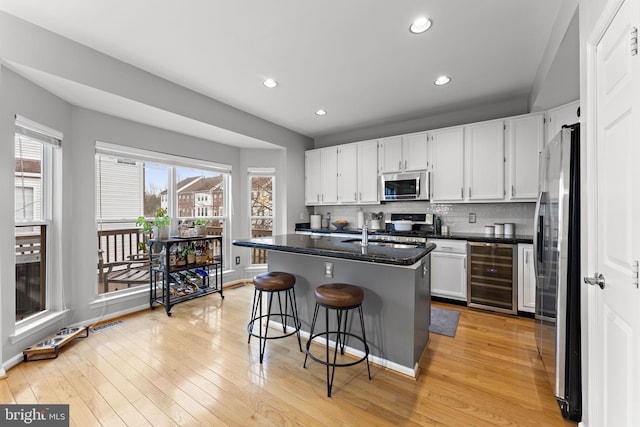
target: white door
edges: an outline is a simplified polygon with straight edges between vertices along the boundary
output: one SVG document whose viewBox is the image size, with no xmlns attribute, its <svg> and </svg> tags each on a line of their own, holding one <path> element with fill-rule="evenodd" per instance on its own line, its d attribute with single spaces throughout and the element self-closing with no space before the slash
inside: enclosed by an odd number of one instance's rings
<svg viewBox="0 0 640 427">
<path fill-rule="evenodd" d="M 358 142 L 358 199 L 359 203 L 379 203 L 378 190 L 378 155 L 377 140 Z"/>
<path fill-rule="evenodd" d="M 505 161 L 504 150 L 504 125 L 502 121 L 467 126 L 465 130 L 465 142 L 467 189 L 467 197 L 469 201 L 503 200 L 505 196 L 504 187 L 504 165 Z"/>
<path fill-rule="evenodd" d="M 580 104 L 579 100 L 553 109 L 549 110 L 548 114 L 546 143 L 549 143 L 560 131 L 563 125 L 570 125 L 579 122 L 580 118 L 578 114 Z"/>
<path fill-rule="evenodd" d="M 338 151 L 337 166 L 338 164 L 338 203 L 357 203 L 358 181 L 358 168 L 357 143 L 340 145 Z"/>
<path fill-rule="evenodd" d="M 338 163 L 337 156 L 337 147 L 331 147 L 326 149 L 321 149 L 321 169 L 322 167 L 321 176 L 321 203 L 326 204 L 333 204 L 337 203 L 338 199 L 337 189 L 338 181 L 337 177 L 338 173 L 337 164 Z"/>
<path fill-rule="evenodd" d="M 379 154 L 380 170 L 381 173 L 396 172 L 402 171 L 403 167 L 402 160 L 403 160 L 402 145 L 402 136 L 395 136 L 386 138 L 380 140 L 380 150 Z"/>
<path fill-rule="evenodd" d="M 428 165 L 427 152 L 427 132 L 422 132 L 403 136 L 404 148 L 403 146 L 404 152 L 403 154 L 404 160 L 403 170 L 407 171 L 426 170 Z"/>
<path fill-rule="evenodd" d="M 589 275 L 603 274 L 604 289 L 595 286 L 588 291 L 595 300 L 596 313 L 589 313 L 588 318 L 594 319 L 594 334 L 589 336 L 590 375 L 595 375 L 595 387 L 589 388 L 589 405 L 601 406 L 600 410 L 587 407 L 595 419 L 589 420 L 589 426 L 640 426 L 640 291 L 638 287 L 636 263 L 640 257 L 640 154 L 640 111 L 639 107 L 640 91 L 639 54 L 632 52 L 633 29 L 638 27 L 638 0 L 625 0 L 596 46 L 595 137 L 592 150 L 594 170 L 587 169 L 587 176 L 595 175 L 595 190 L 588 214 L 595 212 L 595 219 L 589 223 L 595 230 L 595 241 L 590 239 L 590 250 L 596 251 L 587 267 Z"/>
<path fill-rule="evenodd" d="M 509 120 L 509 151 L 508 155 L 509 175 L 509 185 L 507 192 L 509 200 L 524 201 L 535 201 L 537 196 L 538 176 L 538 155 L 544 143 L 544 115 L 536 114 Z"/>
<path fill-rule="evenodd" d="M 316 205 L 321 203 L 321 170 L 322 172 L 321 163 L 321 155 L 320 150 L 310 150 L 305 152 L 305 201 L 306 205 Z"/>
<path fill-rule="evenodd" d="M 432 202 L 453 201 L 462 201 L 464 198 L 464 133 L 463 126 L 442 131 L 437 131 L 430 134 L 430 147 L 432 170 L 431 182 L 432 188 Z"/>
</svg>

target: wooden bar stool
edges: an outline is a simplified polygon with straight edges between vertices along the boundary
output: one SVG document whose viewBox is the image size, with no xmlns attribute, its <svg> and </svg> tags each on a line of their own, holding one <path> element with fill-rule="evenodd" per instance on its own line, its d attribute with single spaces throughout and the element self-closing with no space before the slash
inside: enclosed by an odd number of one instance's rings
<svg viewBox="0 0 640 427">
<path fill-rule="evenodd" d="M 249 344 L 252 335 L 259 338 L 260 362 L 262 364 L 267 340 L 274 339 L 284 338 L 296 333 L 301 353 L 302 352 L 300 336 L 300 331 L 301 323 L 298 316 L 294 285 L 296 281 L 295 276 L 291 274 L 283 272 L 267 272 L 254 277 L 253 281 L 255 289 L 253 298 L 251 319 L 248 324 L 247 329 L 249 334 L 248 339 Z M 269 323 L 272 316 L 280 317 L 283 333 L 279 335 L 268 336 Z M 262 296 L 265 292 L 269 294 L 267 314 L 263 314 Z M 273 295 L 277 293 L 279 308 L 279 312 L 275 313 L 272 312 Z M 294 330 L 287 333 L 287 322 L 292 321 Z M 254 324 L 257 320 L 259 328 L 257 333 L 253 331 Z M 281 297 L 281 292 L 284 292 L 285 303 L 283 308 Z M 264 330 L 262 330 L 261 321 L 266 318 Z"/>
<path fill-rule="evenodd" d="M 369 380 L 371 380 L 370 368 L 368 359 L 369 349 L 366 339 L 362 308 L 364 293 L 362 289 L 354 285 L 339 283 L 332 283 L 319 286 L 314 290 L 316 302 L 309 340 L 306 345 L 306 353 L 303 367 L 306 367 L 307 357 L 311 357 L 314 361 L 326 365 L 327 377 L 327 385 L 328 397 L 331 397 L 333 380 L 336 366 L 352 366 L 366 360 Z M 365 355 L 356 361 L 345 363 L 336 363 L 339 348 L 342 355 L 348 336 L 363 342 Z M 348 311 L 357 308 L 359 314 L 362 336 L 359 336 L 347 331 Z M 315 357 L 310 350 L 310 345 L 313 339 L 323 335 L 326 339 L 324 360 Z M 315 327 L 320 306 L 325 308 L 325 332 L 314 334 Z M 329 309 L 336 310 L 337 318 L 337 330 L 329 330 Z M 335 348 L 332 362 L 329 353 L 329 339 L 331 334 L 335 334 Z"/>
</svg>

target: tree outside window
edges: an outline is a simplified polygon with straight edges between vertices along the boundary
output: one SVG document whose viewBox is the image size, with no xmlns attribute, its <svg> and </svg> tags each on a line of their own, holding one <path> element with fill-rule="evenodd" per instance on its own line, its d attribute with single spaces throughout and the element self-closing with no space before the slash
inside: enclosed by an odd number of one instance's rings
<svg viewBox="0 0 640 427">
<path fill-rule="evenodd" d="M 274 181 L 275 177 L 271 174 L 254 174 L 250 173 L 249 177 L 250 211 L 250 224 L 252 237 L 258 237 L 271 236 L 273 233 L 274 217 Z M 251 265 L 259 265 L 267 263 L 267 251 L 263 249 L 252 248 L 251 261 Z"/>
</svg>

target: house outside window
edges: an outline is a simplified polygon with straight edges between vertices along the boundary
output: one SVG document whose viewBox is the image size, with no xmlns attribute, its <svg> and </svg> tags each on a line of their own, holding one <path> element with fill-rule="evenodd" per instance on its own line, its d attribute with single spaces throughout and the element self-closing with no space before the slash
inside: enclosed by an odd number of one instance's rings
<svg viewBox="0 0 640 427">
<path fill-rule="evenodd" d="M 250 169 L 248 174 L 250 221 L 249 220 L 251 237 L 261 237 L 273 235 L 274 228 L 275 186 L 275 170 L 271 169 Z M 263 249 L 252 248 L 251 253 L 251 266 L 259 266 L 267 263 L 267 251 Z"/>
<path fill-rule="evenodd" d="M 14 201 L 15 215 L 15 264 L 16 308 L 15 315 L 16 323 L 26 320 L 50 309 L 50 295 L 53 287 L 50 278 L 51 266 L 47 256 L 50 241 L 49 232 L 52 221 L 53 171 L 53 152 L 61 146 L 62 135 L 57 132 L 46 130 L 41 126 L 26 119 L 17 118 L 14 141 L 15 163 L 15 197 Z"/>
<path fill-rule="evenodd" d="M 230 166 L 223 165 L 140 150 L 99 142 L 96 151 L 96 205 L 98 232 L 98 250 L 101 255 L 98 268 L 98 294 L 123 290 L 138 286 L 148 286 L 148 277 L 146 283 L 113 283 L 110 279 L 118 268 L 122 268 L 122 262 L 133 260 L 143 261 L 147 249 L 146 242 L 150 236 L 142 236 L 136 222 L 137 218 L 142 215 L 150 221 L 158 208 L 166 209 L 170 217 L 174 218 L 174 223 L 181 221 L 188 223 L 197 218 L 206 218 L 208 234 L 223 236 L 223 261 L 231 243 L 227 229 L 229 221 L 225 201 L 230 190 Z M 198 195 L 212 192 L 223 194 L 217 207 L 198 202 Z M 219 213 L 216 215 L 207 215 L 209 211 Z M 138 269 L 142 263 L 134 263 Z M 198 167 L 187 167 L 194 164 Z"/>
</svg>

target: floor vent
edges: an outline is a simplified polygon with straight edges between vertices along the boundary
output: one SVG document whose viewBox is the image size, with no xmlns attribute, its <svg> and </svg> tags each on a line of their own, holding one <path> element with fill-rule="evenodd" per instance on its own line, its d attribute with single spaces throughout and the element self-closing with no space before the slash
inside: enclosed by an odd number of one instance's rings
<svg viewBox="0 0 640 427">
<path fill-rule="evenodd" d="M 117 321 L 116 321 L 108 323 L 92 328 L 91 331 L 95 333 L 107 328 L 109 328 L 115 326 L 124 322 L 123 320 L 119 320 Z"/>
</svg>

